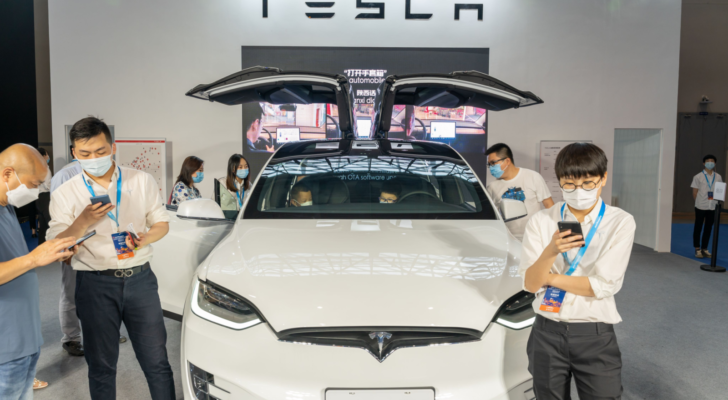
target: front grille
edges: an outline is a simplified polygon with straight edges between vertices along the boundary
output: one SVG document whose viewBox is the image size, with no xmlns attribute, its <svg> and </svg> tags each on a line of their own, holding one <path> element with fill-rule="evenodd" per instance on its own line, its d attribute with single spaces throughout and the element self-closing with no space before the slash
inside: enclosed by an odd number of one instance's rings
<svg viewBox="0 0 728 400">
<path fill-rule="evenodd" d="M 284 331 L 278 333 L 279 341 L 284 342 L 300 344 L 358 348 L 366 350 L 381 363 L 395 351 L 402 348 L 449 345 L 470 342 L 479 341 L 482 332 L 464 329 L 450 329 L 434 330 L 430 328 L 395 328 L 378 327 L 374 328 L 338 328 L 316 329 L 295 329 Z"/>
</svg>

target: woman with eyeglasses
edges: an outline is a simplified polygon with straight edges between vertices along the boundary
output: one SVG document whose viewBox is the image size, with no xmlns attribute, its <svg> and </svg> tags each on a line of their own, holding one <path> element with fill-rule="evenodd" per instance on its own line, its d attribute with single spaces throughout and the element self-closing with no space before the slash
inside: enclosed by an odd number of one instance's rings
<svg viewBox="0 0 728 400">
<path fill-rule="evenodd" d="M 221 185 L 220 194 L 220 204 L 223 211 L 239 211 L 244 203 L 246 198 L 249 194 L 250 185 L 249 168 L 249 164 L 243 155 L 239 154 L 234 154 L 229 158 L 226 177 L 219 180 Z"/>
<path fill-rule="evenodd" d="M 204 178 L 204 161 L 196 156 L 189 156 L 184 161 L 181 170 L 169 199 L 169 205 L 178 206 L 183 202 L 187 200 L 202 198 L 196 185 L 201 183 Z"/>
</svg>

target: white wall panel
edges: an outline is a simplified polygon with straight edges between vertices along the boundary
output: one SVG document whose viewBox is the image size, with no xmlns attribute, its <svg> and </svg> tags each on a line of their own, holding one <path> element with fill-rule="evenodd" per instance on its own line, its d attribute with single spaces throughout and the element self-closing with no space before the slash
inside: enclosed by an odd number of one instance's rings
<svg viewBox="0 0 728 400">
<path fill-rule="evenodd" d="M 303 0 L 269 0 L 269 18 L 262 19 L 261 0 L 52 0 L 49 5 L 54 143 L 62 143 L 63 126 L 89 114 L 99 115 L 115 126 L 118 137 L 161 136 L 173 141 L 175 170 L 187 155 L 194 154 L 206 160 L 206 176 L 223 175 L 226 157 L 242 148 L 240 108 L 196 101 L 182 95 L 195 84 L 209 82 L 241 68 L 240 45 L 415 47 L 490 47 L 490 73 L 520 88 L 533 91 L 545 100 L 545 105 L 490 114 L 489 143 L 503 141 L 512 145 L 521 166 L 537 169 L 538 141 L 553 139 L 591 139 L 612 157 L 615 127 L 662 128 L 663 166 L 661 173 L 660 220 L 668 224 L 671 216 L 681 8 L 679 0 L 579 1 L 484 0 L 484 20 L 478 22 L 474 11 L 464 11 L 459 22 L 453 19 L 455 0 L 415 0 L 412 12 L 434 14 L 429 21 L 405 21 L 405 0 L 384 0 L 386 20 L 355 20 L 358 11 L 353 0 L 338 0 L 332 10 L 337 14 L 330 20 L 306 19 L 307 8 Z M 670 234 L 660 233 L 657 249 L 669 252 Z M 611 186 L 607 186 L 603 198 L 611 199 Z M 212 185 L 202 193 L 211 197 Z"/>
</svg>

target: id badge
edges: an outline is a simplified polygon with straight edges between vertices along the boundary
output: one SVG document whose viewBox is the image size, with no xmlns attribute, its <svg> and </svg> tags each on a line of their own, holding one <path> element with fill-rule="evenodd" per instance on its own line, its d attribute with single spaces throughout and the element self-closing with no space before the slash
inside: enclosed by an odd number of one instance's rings
<svg viewBox="0 0 728 400">
<path fill-rule="evenodd" d="M 541 305 L 539 309 L 542 311 L 558 313 L 562 305 L 566 293 L 567 292 L 563 290 L 552 286 L 548 286 L 546 291 Z"/>
<path fill-rule="evenodd" d="M 714 192 L 713 191 L 709 191 L 708 194 L 708 200 L 713 200 L 714 196 Z"/>
<path fill-rule="evenodd" d="M 119 233 L 115 233 L 111 235 L 114 246 L 116 250 L 117 256 L 119 260 L 129 259 L 134 257 L 134 250 L 126 245 L 126 240 L 128 233 L 126 232 Z"/>
</svg>

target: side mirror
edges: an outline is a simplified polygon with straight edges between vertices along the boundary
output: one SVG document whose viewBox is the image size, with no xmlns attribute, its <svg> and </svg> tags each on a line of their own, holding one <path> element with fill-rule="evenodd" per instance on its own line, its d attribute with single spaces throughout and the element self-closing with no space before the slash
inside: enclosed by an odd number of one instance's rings
<svg viewBox="0 0 728 400">
<path fill-rule="evenodd" d="M 526 217 L 528 213 L 524 202 L 518 200 L 510 199 L 502 199 L 500 205 L 500 211 L 505 223 L 521 218 Z"/>
<path fill-rule="evenodd" d="M 228 221 L 225 216 L 220 206 L 214 201 L 210 199 L 200 198 L 202 199 L 196 199 L 184 201 L 178 206 L 177 213 L 177 217 L 184 219 L 190 219 L 212 221 Z"/>
</svg>

